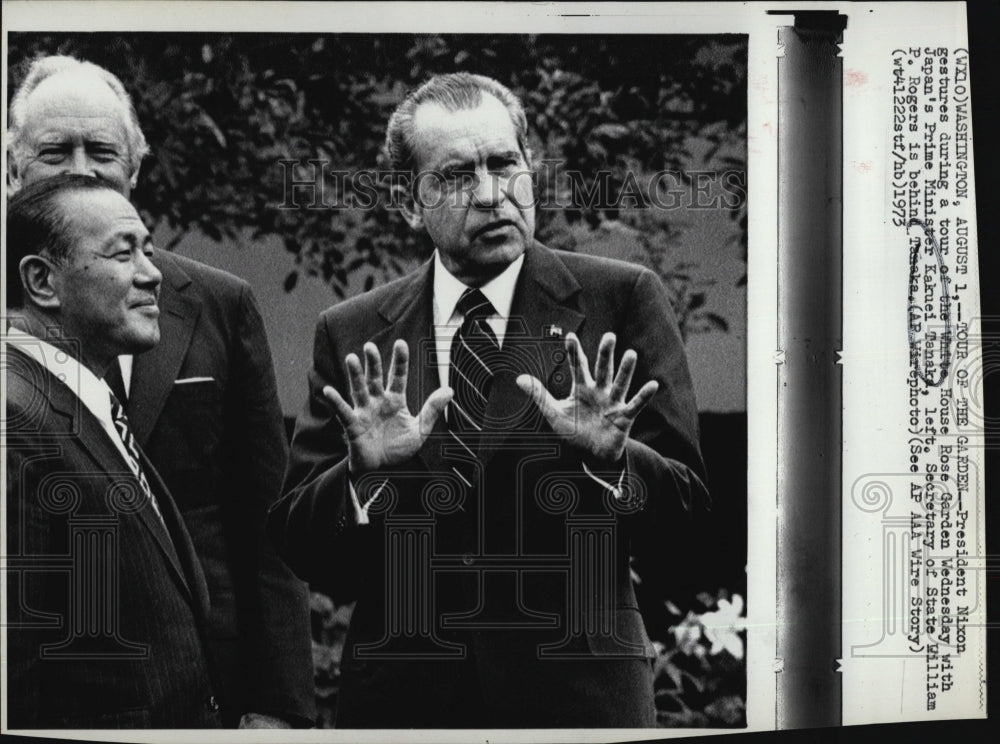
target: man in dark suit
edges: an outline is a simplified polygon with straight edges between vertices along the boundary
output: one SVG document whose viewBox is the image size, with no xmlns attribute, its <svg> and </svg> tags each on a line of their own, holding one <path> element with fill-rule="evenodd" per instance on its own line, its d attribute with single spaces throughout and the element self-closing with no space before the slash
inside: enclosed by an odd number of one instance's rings
<svg viewBox="0 0 1000 744">
<path fill-rule="evenodd" d="M 160 295 L 162 341 L 152 352 L 122 358 L 109 372 L 109 381 L 123 399 L 137 439 L 175 496 L 205 570 L 211 599 L 209 634 L 223 680 L 221 695 L 226 726 L 261 727 L 310 726 L 315 718 L 315 707 L 307 590 L 275 553 L 265 534 L 266 510 L 278 494 L 288 453 L 270 352 L 260 314 L 249 285 L 240 279 L 178 255 L 155 249 L 153 261 L 163 276 Z M 10 104 L 10 190 L 57 173 L 87 173 L 105 181 L 127 197 L 137 180 L 141 161 L 148 149 L 130 100 L 119 79 L 103 68 L 67 57 L 46 57 L 34 62 Z"/>
<path fill-rule="evenodd" d="M 206 656 L 207 585 L 188 532 L 167 487 L 136 444 L 121 406 L 101 377 L 118 354 L 141 352 L 159 341 L 157 296 L 162 275 L 151 262 L 150 236 L 127 199 L 96 179 L 70 174 L 43 180 L 17 194 L 7 206 L 8 305 L 21 309 L 5 333 L 6 407 L 7 643 L 6 648 L 8 725 L 12 728 L 208 728 L 222 725 L 211 668 Z"/>
<path fill-rule="evenodd" d="M 678 573 L 690 559 L 689 526 L 708 505 L 697 438 L 696 409 L 681 340 L 661 281 L 647 270 L 619 262 L 552 251 L 534 240 L 534 204 L 524 110 L 510 91 L 492 79 L 460 73 L 431 79 L 401 104 L 388 124 L 387 147 L 394 169 L 413 172 L 413 189 L 403 197 L 403 213 L 412 228 L 426 232 L 436 248 L 433 259 L 411 275 L 330 308 L 319 318 L 307 406 L 296 423 L 285 495 L 272 509 L 270 526 L 284 556 L 300 575 L 337 596 L 358 599 L 344 649 L 338 727 L 520 727 L 653 726 L 655 721 L 649 644 L 628 572 L 631 555 L 666 563 Z"/>
</svg>

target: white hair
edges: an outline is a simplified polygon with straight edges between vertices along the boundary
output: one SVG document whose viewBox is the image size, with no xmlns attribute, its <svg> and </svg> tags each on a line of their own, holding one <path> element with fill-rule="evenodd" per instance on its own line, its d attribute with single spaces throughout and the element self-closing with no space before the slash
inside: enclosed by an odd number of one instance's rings
<svg viewBox="0 0 1000 744">
<path fill-rule="evenodd" d="M 129 155 L 130 175 L 136 175 L 143 158 L 149 153 L 149 147 L 140 127 L 135 109 L 131 99 L 118 77 L 98 65 L 69 56 L 53 55 L 38 58 L 32 62 L 24 79 L 12 97 L 9 110 L 8 142 L 15 161 L 20 162 L 24 154 L 24 144 L 22 133 L 28 98 L 43 80 L 63 72 L 78 71 L 93 74 L 108 86 L 121 102 L 126 113 L 126 127 Z"/>
</svg>

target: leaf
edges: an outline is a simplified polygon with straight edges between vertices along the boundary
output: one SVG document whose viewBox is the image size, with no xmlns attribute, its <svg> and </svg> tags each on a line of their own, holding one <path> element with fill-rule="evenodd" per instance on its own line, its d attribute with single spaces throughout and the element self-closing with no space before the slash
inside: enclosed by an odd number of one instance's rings
<svg viewBox="0 0 1000 744">
<path fill-rule="evenodd" d="M 220 148 L 226 149 L 226 138 L 213 119 L 203 110 L 197 120 L 212 133 L 220 147 Z"/>
<path fill-rule="evenodd" d="M 710 312 L 704 314 L 703 317 L 708 323 L 711 328 L 725 332 L 729 332 L 729 325 L 727 321 L 719 315 Z"/>
<path fill-rule="evenodd" d="M 596 137 L 614 140 L 622 139 L 629 134 L 629 128 L 623 125 L 614 123 L 606 123 L 596 127 L 591 131 L 591 135 Z"/>
</svg>

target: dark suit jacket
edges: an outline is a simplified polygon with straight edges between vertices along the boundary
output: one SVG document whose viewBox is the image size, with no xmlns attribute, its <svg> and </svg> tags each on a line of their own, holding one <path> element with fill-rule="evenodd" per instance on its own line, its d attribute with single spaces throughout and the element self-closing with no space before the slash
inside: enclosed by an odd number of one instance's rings
<svg viewBox="0 0 1000 744">
<path fill-rule="evenodd" d="M 13 728 L 210 728 L 222 725 L 205 650 L 204 629 L 209 600 L 203 573 L 175 504 L 152 465 L 143 458 L 143 467 L 163 517 L 162 522 L 144 500 L 129 497 L 142 492 L 135 477 L 97 420 L 68 387 L 14 346 L 7 352 L 7 480 L 8 644 L 4 655 L 8 662 L 8 724 Z"/>
<path fill-rule="evenodd" d="M 338 725 L 525 725 L 529 726 L 652 725 L 652 690 L 646 658 L 653 655 L 637 606 L 629 572 L 629 554 L 652 556 L 682 572 L 692 514 L 708 505 L 697 439 L 696 409 L 682 344 L 661 280 L 649 271 L 625 263 L 552 251 L 537 243 L 529 249 L 515 291 L 503 349 L 504 369 L 496 369 L 486 416 L 499 423 L 478 442 L 474 487 L 466 488 L 451 470 L 464 456 L 440 423 L 417 457 L 392 471 L 355 483 L 362 499 L 387 477 L 389 486 L 371 508 L 372 525 L 358 526 L 351 517 L 344 442 L 341 429 L 320 390 L 327 383 L 348 395 L 343 358 L 372 339 L 386 360 L 397 337 L 409 342 L 411 363 L 406 394 L 414 414 L 439 383 L 432 334 L 433 262 L 407 277 L 326 310 L 319 320 L 308 402 L 296 425 L 285 496 L 271 511 L 271 528 L 290 565 L 318 588 L 358 601 L 345 648 Z M 577 332 L 592 364 L 602 333 L 617 333 L 616 357 L 633 347 L 639 354 L 632 392 L 651 378 L 660 381 L 658 394 L 637 420 L 626 448 L 627 500 L 620 504 L 585 474 L 578 456 L 566 450 L 514 382 L 520 372 L 534 373 L 559 399 L 569 392 L 570 379 L 562 351 L 565 333 Z M 410 587 L 412 603 L 400 609 L 398 592 Z M 486 702 L 478 715 L 462 718 L 478 699 Z"/>
<path fill-rule="evenodd" d="M 137 438 L 174 495 L 204 568 L 211 598 L 209 634 L 223 676 L 222 696 L 226 725 L 236 725 L 242 712 L 253 711 L 281 716 L 302 726 L 316 719 L 307 589 L 278 558 L 265 532 L 266 511 L 278 495 L 288 453 L 271 356 L 261 317 L 249 286 L 242 280 L 184 257 L 158 250 L 154 261 L 164 276 L 160 296 L 161 341 L 153 350 L 135 357 L 127 410 Z M 178 379 L 207 378 L 178 385 Z"/>
</svg>

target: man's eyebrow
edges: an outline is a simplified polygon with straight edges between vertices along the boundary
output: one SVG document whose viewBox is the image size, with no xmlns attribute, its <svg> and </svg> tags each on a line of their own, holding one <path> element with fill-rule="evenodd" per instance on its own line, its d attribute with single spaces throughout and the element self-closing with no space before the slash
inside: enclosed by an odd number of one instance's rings
<svg viewBox="0 0 1000 744">
<path fill-rule="evenodd" d="M 501 158 L 506 158 L 515 159 L 520 158 L 522 154 L 519 150 L 511 149 L 512 150 L 501 151 L 503 152 L 492 153 L 487 156 L 488 159 Z"/>
<path fill-rule="evenodd" d="M 122 241 L 126 242 L 130 250 L 134 250 L 137 247 L 144 247 L 152 243 L 152 238 L 150 233 L 146 232 L 140 242 L 135 233 L 128 231 L 122 231 L 114 234 L 104 243 L 104 249 L 110 249 L 116 246 L 116 244 Z"/>
</svg>

